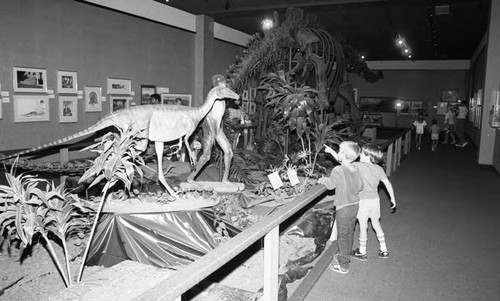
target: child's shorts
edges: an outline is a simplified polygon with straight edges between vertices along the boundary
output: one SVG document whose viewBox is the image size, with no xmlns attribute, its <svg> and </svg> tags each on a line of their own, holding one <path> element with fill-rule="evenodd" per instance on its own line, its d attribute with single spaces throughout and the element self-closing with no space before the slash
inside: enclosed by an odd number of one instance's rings
<svg viewBox="0 0 500 301">
<path fill-rule="evenodd" d="M 432 133 L 431 135 L 431 139 L 434 140 L 439 140 L 439 133 Z"/>
<path fill-rule="evenodd" d="M 358 221 L 359 220 L 365 220 L 367 221 L 369 219 L 376 220 L 380 219 L 380 201 L 379 197 L 374 199 L 361 199 L 359 204 L 359 208 L 357 216 Z"/>
</svg>

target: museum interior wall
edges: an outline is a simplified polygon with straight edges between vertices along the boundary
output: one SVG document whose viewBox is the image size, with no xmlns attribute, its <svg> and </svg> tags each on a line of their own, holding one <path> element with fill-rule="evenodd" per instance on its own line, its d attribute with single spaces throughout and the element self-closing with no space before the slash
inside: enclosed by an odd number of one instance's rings
<svg viewBox="0 0 500 301">
<path fill-rule="evenodd" d="M 423 105 L 423 109 L 427 112 L 429 119 L 435 118 L 442 123 L 443 115 L 437 115 L 436 108 L 434 108 L 440 100 L 442 90 L 458 89 L 459 93 L 459 98 L 463 98 L 465 91 L 465 78 L 466 70 L 382 70 L 384 75 L 383 79 L 374 83 L 369 83 L 360 78 L 356 75 L 349 75 L 354 88 L 358 89 L 358 98 L 365 97 L 380 97 L 397 98 L 403 100 L 409 100 L 422 101 Z M 410 114 L 382 113 L 383 126 L 394 127 L 411 127 L 415 118 L 415 114 Z"/>
<path fill-rule="evenodd" d="M 134 93 L 131 103 L 140 103 L 140 86 L 146 84 L 169 88 L 171 93 L 192 94 L 194 89 L 194 33 L 80 2 L 60 0 L 1 0 L 0 5 L 0 35 L 2 39 L 0 50 L 0 77 L 1 91 L 9 93 L 9 97 L 4 97 L 2 105 L 2 119 L 0 119 L 0 151 L 28 148 L 45 143 L 74 133 L 93 124 L 101 117 L 109 112 L 110 106 L 106 88 L 108 77 L 127 79 L 131 80 L 131 89 Z M 55 93 L 50 99 L 50 121 L 18 123 L 14 123 L 14 97 L 24 93 L 13 93 L 13 66 L 45 69 L 47 73 L 47 87 Z M 102 112 L 84 112 L 82 99 L 78 99 L 78 123 L 59 123 L 58 114 L 56 82 L 57 71 L 77 71 L 78 90 L 83 90 L 85 86 L 102 86 L 102 96 L 106 96 L 103 106 Z M 241 47 L 214 39 L 215 54 L 213 60 L 214 72 L 224 73 L 237 54 L 241 51 Z"/>
</svg>

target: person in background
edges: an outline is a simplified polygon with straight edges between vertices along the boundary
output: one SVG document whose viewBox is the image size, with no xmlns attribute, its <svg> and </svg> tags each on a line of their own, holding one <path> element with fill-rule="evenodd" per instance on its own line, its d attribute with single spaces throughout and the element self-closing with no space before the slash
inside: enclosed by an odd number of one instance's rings
<svg viewBox="0 0 500 301">
<path fill-rule="evenodd" d="M 155 93 L 151 95 L 151 104 L 161 104 L 161 98 L 160 94 Z"/>
<path fill-rule="evenodd" d="M 363 188 L 362 178 L 358 169 L 352 162 L 358 158 L 360 151 L 360 147 L 356 142 L 350 141 L 345 141 L 340 144 L 338 154 L 331 148 L 325 145 L 325 152 L 331 154 L 340 164 L 333 169 L 329 177 L 321 177 L 317 182 L 324 185 L 330 190 L 336 189 L 334 203 L 336 210 L 337 234 L 337 241 L 338 253 L 333 256 L 333 260 L 329 267 L 334 271 L 341 274 L 346 274 L 349 272 L 350 254 L 352 249 L 355 223 L 359 205 L 359 193 Z"/>
<path fill-rule="evenodd" d="M 424 134 L 425 126 L 426 128 L 427 124 L 424 118 L 423 114 L 419 114 L 417 118 L 418 119 L 414 121 L 413 126 L 415 127 L 416 131 L 416 137 L 415 135 L 416 142 L 416 146 L 419 151 L 421 148 L 422 135 Z"/>
<path fill-rule="evenodd" d="M 432 151 L 436 151 L 437 146 L 438 144 L 440 128 L 437 123 L 437 120 L 435 119 L 432 120 L 432 124 L 430 127 L 432 147 Z"/>
<path fill-rule="evenodd" d="M 363 261 L 367 260 L 368 257 L 366 248 L 368 239 L 367 235 L 368 223 L 369 218 L 380 245 L 378 257 L 386 259 L 390 256 L 386 245 L 385 236 L 380 223 L 380 198 L 378 192 L 378 187 L 381 181 L 384 184 L 389 194 L 392 205 L 391 209 L 395 212 L 396 204 L 393 188 L 387 177 L 383 168 L 379 164 L 383 158 L 383 153 L 378 145 L 367 143 L 362 146 L 359 162 L 352 163 L 359 169 L 363 182 L 363 189 L 359 194 L 360 200 L 357 218 L 359 225 L 359 248 L 351 252 L 351 257 Z"/>
<path fill-rule="evenodd" d="M 461 102 L 458 108 L 458 110 L 456 118 L 456 130 L 457 140 L 455 146 L 464 148 L 468 143 L 466 140 L 465 135 L 465 129 L 466 119 L 468 112 L 467 105 L 466 107 L 465 103 Z"/>
<path fill-rule="evenodd" d="M 451 139 L 451 144 L 456 144 L 455 131 L 455 121 L 456 117 L 455 115 L 455 111 L 452 105 L 448 105 L 447 111 L 444 118 L 445 131 L 444 132 L 444 138 L 443 143 L 446 144 L 448 143 L 448 139 Z"/>
</svg>

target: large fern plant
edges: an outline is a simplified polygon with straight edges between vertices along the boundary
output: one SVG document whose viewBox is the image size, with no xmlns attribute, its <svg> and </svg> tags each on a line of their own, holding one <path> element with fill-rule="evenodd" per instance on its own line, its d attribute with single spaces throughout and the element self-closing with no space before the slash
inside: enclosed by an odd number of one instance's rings
<svg viewBox="0 0 500 301">
<path fill-rule="evenodd" d="M 13 240 L 20 240 L 25 247 L 33 244 L 37 236 L 41 236 L 45 242 L 49 252 L 61 275 L 66 286 L 72 285 L 73 279 L 71 272 L 67 241 L 76 235 L 82 234 L 90 225 L 90 215 L 93 211 L 90 203 L 80 199 L 77 195 L 67 192 L 62 185 L 56 187 L 54 183 L 50 184 L 45 180 L 26 174 L 15 175 L 15 163 L 9 172 L 5 173 L 7 185 L 0 185 L 0 221 L 2 240 L 6 240 L 9 246 Z M 53 238 L 58 238 L 63 248 L 66 269 L 64 269 L 53 246 Z"/>
</svg>

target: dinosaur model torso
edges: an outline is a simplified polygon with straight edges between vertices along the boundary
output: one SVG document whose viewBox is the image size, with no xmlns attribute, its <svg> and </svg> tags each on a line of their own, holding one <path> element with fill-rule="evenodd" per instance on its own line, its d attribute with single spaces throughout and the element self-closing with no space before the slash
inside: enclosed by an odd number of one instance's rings
<svg viewBox="0 0 500 301">
<path fill-rule="evenodd" d="M 217 86 L 210 90 L 205 101 L 201 106 L 193 108 L 184 106 L 158 105 L 150 105 L 136 106 L 108 114 L 100 120 L 94 125 L 73 135 L 33 148 L 1 158 L 3 160 L 18 156 L 29 154 L 39 150 L 58 145 L 94 133 L 98 131 L 112 126 L 123 129 L 131 128 L 135 130 L 141 130 L 140 138 L 143 138 L 138 148 L 139 151 L 144 151 L 147 147 L 148 139 L 155 142 L 155 147 L 158 158 L 158 174 L 160 182 L 166 187 L 170 194 L 174 194 L 174 192 L 166 182 L 162 172 L 163 146 L 164 142 L 174 141 L 184 137 L 184 141 L 189 153 L 192 163 L 194 163 L 194 157 L 188 142 L 189 138 L 196 128 L 201 120 L 210 112 L 216 100 L 227 98 L 238 99 L 239 95 L 235 93 L 230 89 L 224 86 Z"/>
</svg>

